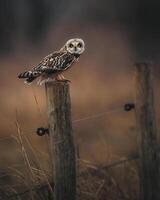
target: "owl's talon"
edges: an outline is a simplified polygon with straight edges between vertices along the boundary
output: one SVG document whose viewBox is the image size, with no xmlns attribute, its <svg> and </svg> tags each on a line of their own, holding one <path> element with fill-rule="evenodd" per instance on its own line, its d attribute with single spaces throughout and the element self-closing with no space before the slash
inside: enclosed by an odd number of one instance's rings
<svg viewBox="0 0 160 200">
<path fill-rule="evenodd" d="M 71 82 L 71 81 L 67 79 L 65 79 L 61 81 L 72 83 Z"/>
<path fill-rule="evenodd" d="M 61 79 L 63 80 L 55 80 L 58 82 L 67 82 L 71 83 L 71 81 L 66 79 Z"/>
</svg>

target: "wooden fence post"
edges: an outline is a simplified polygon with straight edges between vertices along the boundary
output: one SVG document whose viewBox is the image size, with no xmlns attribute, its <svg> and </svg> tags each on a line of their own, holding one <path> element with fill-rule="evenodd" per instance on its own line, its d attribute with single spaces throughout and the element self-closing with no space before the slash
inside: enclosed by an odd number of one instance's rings
<svg viewBox="0 0 160 200">
<path fill-rule="evenodd" d="M 152 73 L 151 64 L 147 63 L 136 63 L 135 76 L 136 89 L 135 104 L 135 108 L 138 130 L 139 128 L 140 140 L 140 195 L 140 200 L 156 200 L 160 199 L 159 181 L 159 164 L 157 144 L 157 135 L 155 119 L 154 103 L 153 90 L 153 80 Z"/>
<path fill-rule="evenodd" d="M 76 170 L 75 151 L 72 133 L 71 110 L 71 106 L 69 90 L 69 82 L 52 81 L 46 83 L 46 90 L 48 110 L 49 126 L 50 141 L 52 158 L 51 160 L 53 168 L 54 194 L 54 200 L 76 200 Z"/>
</svg>

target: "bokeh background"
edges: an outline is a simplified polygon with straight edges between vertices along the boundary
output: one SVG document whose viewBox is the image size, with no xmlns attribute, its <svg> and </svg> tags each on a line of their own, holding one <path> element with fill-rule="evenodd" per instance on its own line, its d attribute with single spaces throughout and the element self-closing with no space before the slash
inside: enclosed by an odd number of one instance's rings
<svg viewBox="0 0 160 200">
<path fill-rule="evenodd" d="M 17 142 L 12 138 L 7 138 L 17 134 L 16 120 L 17 120 L 23 133 L 32 141 L 32 145 L 40 152 L 47 151 L 48 146 L 44 137 L 38 137 L 35 132 L 36 128 L 42 126 L 47 126 L 47 119 L 45 95 L 44 87 L 38 87 L 35 82 L 31 87 L 26 85 L 16 77 L 18 73 L 35 65 L 45 56 L 51 52 L 60 48 L 69 39 L 75 37 L 79 37 L 83 38 L 86 44 L 86 51 L 81 57 L 79 62 L 72 69 L 66 73 L 66 77 L 71 80 L 71 88 L 72 110 L 73 120 L 78 119 L 106 111 L 116 110 L 121 107 L 122 111 L 108 114 L 99 118 L 83 121 L 73 125 L 75 139 L 79 149 L 81 158 L 97 163 L 109 163 L 120 157 L 124 157 L 137 151 L 138 141 L 138 137 L 135 124 L 134 111 L 127 113 L 122 110 L 125 103 L 134 101 L 134 87 L 133 80 L 134 68 L 133 64 L 138 61 L 153 61 L 154 74 L 155 78 L 155 93 L 157 121 L 160 119 L 159 113 L 160 81 L 159 57 L 160 51 L 160 28 L 159 24 L 160 16 L 160 2 L 157 0 L 137 0 L 133 1 L 125 0 L 121 1 L 117 0 L 83 0 L 79 1 L 75 0 L 15 0 L 0 0 L 0 66 L 1 70 L 0 83 L 0 89 L 1 93 L 0 102 L 0 141 L 0 169 L 5 170 L 9 167 L 16 165 L 23 160 L 19 152 Z"/>
</svg>

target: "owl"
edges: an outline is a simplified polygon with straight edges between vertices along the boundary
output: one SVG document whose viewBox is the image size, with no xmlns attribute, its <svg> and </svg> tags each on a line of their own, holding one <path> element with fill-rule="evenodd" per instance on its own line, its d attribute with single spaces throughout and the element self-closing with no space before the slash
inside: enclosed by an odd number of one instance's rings
<svg viewBox="0 0 160 200">
<path fill-rule="evenodd" d="M 38 83 L 41 85 L 48 80 L 51 79 L 59 81 L 61 81 L 65 80 L 64 75 L 63 77 L 63 72 L 69 69 L 73 64 L 77 62 L 81 54 L 84 52 L 85 48 L 85 44 L 83 40 L 79 38 L 75 38 L 67 41 L 65 45 L 58 51 L 52 53 L 47 56 L 37 65 L 30 70 L 28 71 L 23 72 L 18 75 L 18 78 L 23 79 L 25 79 L 25 83 L 30 84 L 36 79 L 39 78 L 39 79 Z"/>
</svg>

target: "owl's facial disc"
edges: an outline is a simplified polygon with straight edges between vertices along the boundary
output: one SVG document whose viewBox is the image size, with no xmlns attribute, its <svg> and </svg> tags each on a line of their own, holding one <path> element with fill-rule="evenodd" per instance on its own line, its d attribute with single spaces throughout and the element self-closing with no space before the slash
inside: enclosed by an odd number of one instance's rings
<svg viewBox="0 0 160 200">
<path fill-rule="evenodd" d="M 85 45 L 83 40 L 78 38 L 74 39 L 72 39 L 68 40 L 65 46 L 67 51 L 72 54 L 76 54 L 79 55 L 83 53 L 85 49 Z"/>
</svg>

